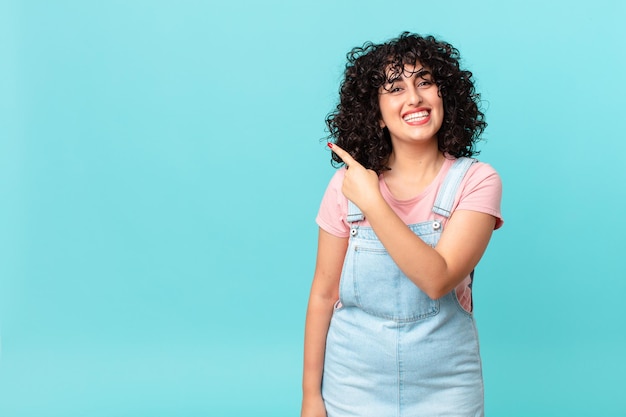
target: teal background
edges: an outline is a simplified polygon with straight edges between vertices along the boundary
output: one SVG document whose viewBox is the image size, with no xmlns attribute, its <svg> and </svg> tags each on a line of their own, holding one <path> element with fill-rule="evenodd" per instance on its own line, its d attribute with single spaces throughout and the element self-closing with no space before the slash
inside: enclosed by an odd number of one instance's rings
<svg viewBox="0 0 626 417">
<path fill-rule="evenodd" d="M 324 116 L 335 106 L 346 51 L 368 40 L 383 41 L 405 30 L 437 35 L 459 48 L 482 93 L 489 125 L 480 157 L 498 169 L 504 182 L 504 227 L 497 232 L 477 272 L 475 299 L 483 353 L 487 416 L 626 416 L 626 283 L 623 259 L 626 210 L 624 112 L 626 57 L 624 50 L 626 3 L 619 1 L 441 1 L 437 2 L 335 1 L 44 1 L 0 1 L 0 307 L 1 311 L 0 416 L 299 416 L 302 338 L 305 309 L 314 265 L 317 229 L 314 219 L 322 193 L 333 171 L 324 144 Z"/>
</svg>

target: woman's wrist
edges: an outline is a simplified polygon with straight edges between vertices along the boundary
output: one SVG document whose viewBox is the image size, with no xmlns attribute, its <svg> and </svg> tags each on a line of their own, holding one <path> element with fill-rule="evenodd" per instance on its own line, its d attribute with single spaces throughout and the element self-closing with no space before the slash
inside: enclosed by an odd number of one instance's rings
<svg viewBox="0 0 626 417">
<path fill-rule="evenodd" d="M 368 220 L 371 216 L 375 216 L 379 213 L 385 213 L 386 210 L 391 209 L 387 203 L 384 199 L 380 190 L 376 195 L 371 197 L 363 207 L 359 207 L 365 216 Z"/>
<path fill-rule="evenodd" d="M 312 398 L 321 397 L 321 377 L 319 380 L 315 378 L 305 378 L 303 381 L 302 388 L 303 398 Z"/>
</svg>

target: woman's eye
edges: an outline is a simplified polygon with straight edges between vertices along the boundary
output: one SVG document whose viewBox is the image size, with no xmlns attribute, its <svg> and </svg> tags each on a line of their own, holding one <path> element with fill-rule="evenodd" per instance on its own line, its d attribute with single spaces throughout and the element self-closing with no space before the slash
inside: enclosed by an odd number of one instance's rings
<svg viewBox="0 0 626 417">
<path fill-rule="evenodd" d="M 418 82 L 418 87 L 427 87 L 433 84 L 431 83 L 433 82 L 426 80 L 424 80 L 419 83 Z"/>
</svg>

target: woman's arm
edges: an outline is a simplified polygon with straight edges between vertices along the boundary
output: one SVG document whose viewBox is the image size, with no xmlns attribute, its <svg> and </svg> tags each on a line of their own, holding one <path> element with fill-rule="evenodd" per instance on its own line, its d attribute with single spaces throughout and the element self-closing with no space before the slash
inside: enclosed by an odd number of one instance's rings
<svg viewBox="0 0 626 417">
<path fill-rule="evenodd" d="M 315 270 L 306 317 L 304 348 L 303 392 L 302 417 L 324 416 L 326 415 L 321 395 L 321 387 L 326 339 L 334 304 L 338 300 L 340 276 L 348 243 L 348 238 L 337 238 L 320 228 L 319 233 L 317 258 Z"/>
<path fill-rule="evenodd" d="M 458 285 L 475 267 L 486 249 L 494 228 L 496 220 L 492 215 L 473 211 L 463 210 L 455 211 L 449 220 L 437 246 L 433 248 L 424 242 L 410 230 L 385 201 L 380 193 L 378 177 L 374 171 L 367 170 L 342 149 L 334 145 L 332 149 L 338 154 L 349 167 L 345 175 L 342 192 L 360 208 L 378 237 L 392 258 L 405 275 L 430 297 L 434 299 L 440 298 Z"/>
<path fill-rule="evenodd" d="M 464 210 L 455 211 L 449 220 L 437 246 L 433 248 L 425 243 L 408 228 L 383 200 L 364 212 L 364 213 L 378 237 L 398 266 L 415 284 L 431 298 L 437 299 L 454 289 L 475 267 L 486 249 L 494 228 L 496 219 L 488 214 Z"/>
</svg>

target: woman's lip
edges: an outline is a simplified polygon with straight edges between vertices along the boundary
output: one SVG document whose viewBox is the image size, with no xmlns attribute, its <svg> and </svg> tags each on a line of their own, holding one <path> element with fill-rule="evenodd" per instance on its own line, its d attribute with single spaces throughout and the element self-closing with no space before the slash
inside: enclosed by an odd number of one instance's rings
<svg viewBox="0 0 626 417">
<path fill-rule="evenodd" d="M 412 126 L 418 126 L 427 123 L 430 119 L 431 118 L 430 113 L 423 118 L 424 119 L 414 120 L 404 120 L 405 122 L 406 123 Z"/>
<path fill-rule="evenodd" d="M 427 123 L 430 119 L 430 111 L 426 108 L 419 108 L 407 112 L 402 115 L 403 121 L 408 124 L 412 126 L 416 126 L 421 125 Z M 418 117 L 420 118 L 412 118 L 409 116 L 418 114 L 420 113 L 423 114 Z"/>
<path fill-rule="evenodd" d="M 402 114 L 401 116 L 403 119 L 408 115 L 425 111 L 429 113 L 430 113 L 429 109 L 427 108 L 418 108 L 410 111 L 408 111 Z"/>
</svg>

